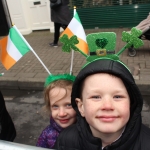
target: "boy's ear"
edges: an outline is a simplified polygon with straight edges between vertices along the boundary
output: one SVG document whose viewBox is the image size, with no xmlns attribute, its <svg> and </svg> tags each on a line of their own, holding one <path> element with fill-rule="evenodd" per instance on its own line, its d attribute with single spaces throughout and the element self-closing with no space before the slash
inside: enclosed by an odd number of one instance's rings
<svg viewBox="0 0 150 150">
<path fill-rule="evenodd" d="M 74 99 L 76 100 L 76 103 L 78 107 L 80 113 L 82 117 L 86 116 L 84 114 L 84 109 L 82 100 L 78 98 Z"/>
</svg>

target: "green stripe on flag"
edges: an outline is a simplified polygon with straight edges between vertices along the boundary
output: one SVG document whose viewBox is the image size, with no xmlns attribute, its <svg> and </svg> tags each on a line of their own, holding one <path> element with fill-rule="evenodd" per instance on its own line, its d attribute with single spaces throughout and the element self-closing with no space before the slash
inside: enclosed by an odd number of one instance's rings
<svg viewBox="0 0 150 150">
<path fill-rule="evenodd" d="M 79 22 L 80 23 L 81 23 L 80 19 L 77 12 L 76 12 L 74 16 L 74 18 L 78 20 Z"/>
<path fill-rule="evenodd" d="M 24 55 L 30 50 L 28 46 L 26 44 L 22 39 L 15 29 L 12 27 L 10 30 L 9 35 L 11 40 L 21 54 Z"/>
</svg>

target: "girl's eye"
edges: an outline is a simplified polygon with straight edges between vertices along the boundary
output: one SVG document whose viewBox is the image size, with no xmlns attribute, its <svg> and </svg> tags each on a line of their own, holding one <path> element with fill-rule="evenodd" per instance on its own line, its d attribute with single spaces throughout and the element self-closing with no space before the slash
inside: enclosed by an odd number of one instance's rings
<svg viewBox="0 0 150 150">
<path fill-rule="evenodd" d="M 53 109 L 57 109 L 59 107 L 57 105 L 53 105 L 52 107 Z"/>
<path fill-rule="evenodd" d="M 73 106 L 70 104 L 65 105 L 69 108 L 71 108 Z"/>
</svg>

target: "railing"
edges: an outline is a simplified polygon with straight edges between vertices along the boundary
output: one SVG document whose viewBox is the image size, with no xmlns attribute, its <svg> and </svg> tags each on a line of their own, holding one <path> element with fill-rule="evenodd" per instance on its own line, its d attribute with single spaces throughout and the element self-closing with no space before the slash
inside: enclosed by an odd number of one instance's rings
<svg viewBox="0 0 150 150">
<path fill-rule="evenodd" d="M 105 6 L 94 4 L 87 3 L 90 4 L 89 7 L 86 5 L 88 7 L 83 7 L 80 2 L 77 7 L 77 11 L 79 15 L 81 21 L 84 28 L 85 29 L 89 29 L 108 28 L 131 28 L 137 25 L 143 20 L 147 17 L 150 11 L 150 0 L 149 0 L 149 4 L 148 2 L 144 4 L 140 3 L 141 4 L 124 4 L 125 1 L 123 1 L 123 4 L 117 5 L 105 5 Z M 73 12 L 73 10 L 70 11 Z"/>
<path fill-rule="evenodd" d="M 0 140 L 0 150 L 51 150 L 53 149 L 42 148 L 34 146 L 30 146 L 28 145 L 22 144 L 11 142 Z"/>
<path fill-rule="evenodd" d="M 77 8 L 85 8 L 94 7 L 109 6 L 121 5 L 125 5 L 140 4 L 146 4 L 150 3 L 150 0 L 70 0 L 70 7 L 73 8 L 73 6 L 77 6 Z"/>
</svg>

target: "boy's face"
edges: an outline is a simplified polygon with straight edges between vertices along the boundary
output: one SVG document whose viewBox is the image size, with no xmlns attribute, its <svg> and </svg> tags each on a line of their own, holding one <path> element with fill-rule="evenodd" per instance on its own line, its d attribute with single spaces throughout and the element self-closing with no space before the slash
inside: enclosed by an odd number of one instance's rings
<svg viewBox="0 0 150 150">
<path fill-rule="evenodd" d="M 63 128 L 65 128 L 72 124 L 76 121 L 76 113 L 72 107 L 71 102 L 71 90 L 67 89 L 67 92 L 64 88 L 56 87 L 51 90 L 50 90 L 49 94 L 50 102 L 50 108 L 51 114 L 54 120 L 57 124 Z"/>
<path fill-rule="evenodd" d="M 80 112 L 83 117 L 85 117 L 90 127 L 94 137 L 101 137 L 103 133 L 104 134 L 114 134 L 119 136 L 120 135 L 122 131 L 124 126 L 125 126 L 129 119 L 130 113 L 130 101 L 129 96 L 125 87 L 122 81 L 122 80 L 117 77 L 104 73 L 99 73 L 87 77 L 84 82 L 83 87 L 82 96 L 82 100 L 77 98 L 76 101 Z"/>
</svg>

